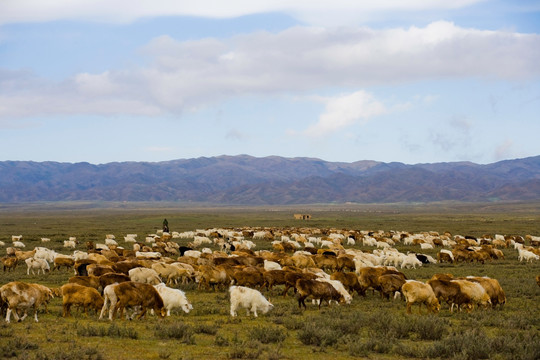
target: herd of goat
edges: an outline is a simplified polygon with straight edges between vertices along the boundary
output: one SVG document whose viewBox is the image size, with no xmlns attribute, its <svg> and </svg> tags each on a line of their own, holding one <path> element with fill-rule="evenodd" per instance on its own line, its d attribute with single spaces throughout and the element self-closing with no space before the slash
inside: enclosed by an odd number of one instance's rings
<svg viewBox="0 0 540 360">
<path fill-rule="evenodd" d="M 39 307 L 46 306 L 53 297 L 62 297 L 63 316 L 71 316 L 71 306 L 79 307 L 86 313 L 92 309 L 102 318 L 107 314 L 110 320 L 121 316 L 143 318 L 148 310 L 159 316 L 170 316 L 171 311 L 178 308 L 188 313 L 193 307 L 180 287 L 191 282 L 197 283 L 197 290 L 230 291 L 230 315 L 235 317 L 240 306 L 256 317 L 258 312 L 265 313 L 274 308 L 262 293 L 273 291 L 273 286 L 282 286 L 284 297 L 293 288 L 299 307 L 307 308 L 305 300 L 310 298 L 320 308 L 322 302 L 350 304 L 354 295 L 365 296 L 368 290 L 378 291 L 383 298 L 402 297 L 406 300 L 406 309 L 410 314 L 412 305 L 426 306 L 429 312 L 438 312 L 446 302 L 450 310 L 469 311 L 479 307 L 503 307 L 507 296 L 496 278 L 472 276 L 457 278 L 450 274 L 438 273 L 426 282 L 409 279 L 401 270 L 440 263 L 471 262 L 482 263 L 504 259 L 503 249 L 514 249 L 522 262 L 538 261 L 540 257 L 540 237 L 530 235 L 520 236 L 487 235 L 480 238 L 431 232 L 419 233 L 305 228 L 294 229 L 266 228 L 214 229 L 152 234 L 139 241 L 137 234 L 127 234 L 121 241 L 109 233 L 102 242 L 86 241 L 81 243 L 74 237 L 64 241 L 62 251 L 48 249 L 49 238 L 41 238 L 42 245 L 27 251 L 22 235 L 12 237 L 10 246 L 0 242 L 6 254 L 1 258 L 4 272 L 11 271 L 21 264 L 27 264 L 26 274 L 42 278 L 48 271 L 68 271 L 65 284 L 54 288 L 28 281 L 13 281 L 0 286 L 0 310 L 8 323 L 13 318 L 22 322 L 32 308 L 36 322 Z M 420 251 L 403 253 L 397 250 L 400 245 Z M 264 250 L 257 250 L 257 243 L 263 245 Z M 540 274 L 535 279 L 540 287 Z"/>
</svg>

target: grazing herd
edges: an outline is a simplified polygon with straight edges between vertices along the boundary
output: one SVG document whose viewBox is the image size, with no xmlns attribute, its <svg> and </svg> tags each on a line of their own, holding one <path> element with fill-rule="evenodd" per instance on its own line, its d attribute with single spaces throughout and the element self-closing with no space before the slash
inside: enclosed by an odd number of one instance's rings
<svg viewBox="0 0 540 360">
<path fill-rule="evenodd" d="M 180 287 L 194 282 L 198 291 L 229 291 L 230 315 L 236 317 L 238 308 L 244 308 L 255 317 L 272 309 L 273 305 L 264 297 L 263 292 L 271 293 L 275 286 L 282 286 L 284 298 L 292 288 L 299 308 L 307 309 L 306 300 L 311 299 L 320 310 L 322 303 L 350 304 L 354 295 L 365 296 L 368 290 L 377 291 L 383 299 L 404 297 L 407 313 L 412 313 L 412 305 L 425 306 L 429 312 L 437 313 L 445 303 L 450 311 L 472 311 L 477 308 L 502 307 L 506 302 L 506 296 L 497 279 L 473 276 L 456 278 L 452 274 L 436 273 L 426 282 L 410 279 L 400 270 L 464 261 L 483 263 L 505 259 L 502 249 L 515 248 L 519 261 L 527 262 L 540 260 L 540 238 L 533 236 L 484 236 L 480 238 L 431 232 L 413 234 L 405 232 L 363 231 L 305 228 L 298 229 L 246 228 L 242 229 L 213 229 L 147 235 L 144 242 L 138 242 L 136 233 L 124 236 L 125 248 L 118 244 L 113 234 L 106 235 L 104 243 L 86 242 L 83 246 L 73 237 L 64 242 L 64 254 L 45 247 L 24 251 L 23 235 L 12 236 L 12 246 L 6 248 L 6 254 L 1 258 L 4 272 L 11 272 L 23 261 L 27 267 L 27 275 L 42 277 L 52 271 L 73 271 L 74 275 L 58 288 L 51 288 L 35 283 L 12 281 L 0 287 L 0 306 L 7 322 L 24 320 L 31 308 L 36 322 L 39 307 L 46 306 L 53 297 L 62 297 L 63 317 L 70 317 L 72 307 L 80 308 L 87 317 L 90 310 L 101 318 L 144 318 L 148 311 L 159 317 L 170 316 L 175 308 L 189 314 L 193 307 Z M 422 252 L 402 253 L 396 249 L 396 245 L 416 247 Z M 256 241 L 264 244 L 273 250 L 256 250 Z M 436 259 L 428 254 L 437 250 Z M 50 239 L 42 238 L 42 243 L 50 243 Z M 540 287 L 540 274 L 535 279 Z"/>
</svg>

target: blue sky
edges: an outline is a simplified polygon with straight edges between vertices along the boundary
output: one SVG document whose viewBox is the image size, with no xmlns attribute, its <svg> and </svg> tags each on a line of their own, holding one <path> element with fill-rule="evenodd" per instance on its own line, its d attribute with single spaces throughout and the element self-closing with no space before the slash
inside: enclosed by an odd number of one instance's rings
<svg viewBox="0 0 540 360">
<path fill-rule="evenodd" d="M 449 1 L 438 0 L 322 1 L 293 0 L 285 1 L 200 1 L 0 0 L 0 160 L 18 160 L 105 163 L 120 161 L 160 161 L 208 156 L 248 154 L 254 156 L 314 157 L 330 161 L 354 162 L 359 160 L 396 161 L 410 164 L 459 161 L 482 163 L 540 155 L 540 1 L 467 0 Z"/>
</svg>

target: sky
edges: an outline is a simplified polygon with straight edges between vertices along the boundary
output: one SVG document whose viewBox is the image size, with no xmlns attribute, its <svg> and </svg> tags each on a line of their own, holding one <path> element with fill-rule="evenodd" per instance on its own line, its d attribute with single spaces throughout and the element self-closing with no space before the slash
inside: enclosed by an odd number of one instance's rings
<svg viewBox="0 0 540 360">
<path fill-rule="evenodd" d="M 380 0 L 374 1 L 270 0 L 151 0 L 0 0 L 0 161 L 41 161 L 105 163 L 129 161 L 153 162 L 225 155 L 304 157 L 343 162 L 369 160 L 410 164 L 465 161 L 483 164 L 540 155 L 540 0 Z"/>
</svg>

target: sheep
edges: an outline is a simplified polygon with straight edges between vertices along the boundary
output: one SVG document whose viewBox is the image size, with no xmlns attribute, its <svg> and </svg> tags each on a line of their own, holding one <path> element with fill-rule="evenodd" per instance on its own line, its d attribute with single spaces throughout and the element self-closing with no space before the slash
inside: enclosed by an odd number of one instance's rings
<svg viewBox="0 0 540 360">
<path fill-rule="evenodd" d="M 73 253 L 73 257 L 74 261 L 78 261 L 87 259 L 89 258 L 89 254 L 86 252 L 78 250 L 75 250 Z"/>
<path fill-rule="evenodd" d="M 37 274 L 39 275 L 40 269 L 43 275 L 45 272 L 49 272 L 50 271 L 50 267 L 48 262 L 43 259 L 29 258 L 24 261 L 27 265 L 27 275 L 29 275 L 31 270 L 33 275 L 35 275 L 34 269 L 35 270 L 37 270 Z"/>
<path fill-rule="evenodd" d="M 5 284 L 0 288 L 0 299 L 6 303 L 8 307 L 6 314 L 6 322 L 10 323 L 11 313 L 17 321 L 23 321 L 27 316 L 28 309 L 32 307 L 34 311 L 34 316 L 35 322 L 38 322 L 37 310 L 40 305 L 45 304 L 54 297 L 53 293 L 51 289 L 40 284 L 26 283 L 16 281 Z M 20 319 L 19 317 L 18 310 L 23 310 L 24 314 Z"/>
<path fill-rule="evenodd" d="M 415 254 L 410 254 L 402 258 L 401 269 L 406 268 L 408 269 L 412 267 L 412 268 L 416 268 L 417 266 L 421 267 L 422 266 L 422 262 L 419 260 L 417 258 Z"/>
<path fill-rule="evenodd" d="M 321 249 L 323 247 L 331 248 L 334 244 L 332 241 L 327 240 L 322 240 L 320 244 Z"/>
<path fill-rule="evenodd" d="M 305 299 L 310 296 L 314 299 L 319 301 L 318 305 L 319 311 L 323 300 L 326 300 L 330 306 L 330 300 L 333 300 L 337 302 L 344 302 L 345 300 L 342 294 L 336 290 L 334 286 L 327 282 L 314 280 L 305 279 L 299 278 L 296 282 L 295 286 L 299 295 L 297 295 L 299 308 L 303 305 L 305 310 L 306 308 Z"/>
<path fill-rule="evenodd" d="M 480 284 L 486 291 L 490 298 L 492 307 L 494 308 L 499 304 L 501 308 L 506 302 L 506 298 L 505 293 L 500 284 L 498 280 L 487 277 L 476 277 L 468 276 L 466 279 L 470 281 L 476 282 Z"/>
<path fill-rule="evenodd" d="M 524 249 L 522 245 L 520 244 L 518 244 L 522 246 L 517 248 L 519 256 L 518 254 L 518 258 L 520 262 L 521 261 L 531 262 L 534 260 L 539 260 L 540 258 L 540 256 L 528 250 Z"/>
<path fill-rule="evenodd" d="M 178 283 L 178 279 L 183 278 L 188 274 L 188 269 L 182 269 L 179 267 L 174 265 L 161 263 L 156 263 L 152 265 L 152 269 L 154 269 L 161 278 L 165 280 L 167 285 L 172 285 L 173 281 L 177 284 Z"/>
<path fill-rule="evenodd" d="M 159 252 L 148 252 L 136 251 L 136 258 L 143 259 L 158 259 L 162 257 L 162 254 Z"/>
<path fill-rule="evenodd" d="M 199 251 L 195 250 L 186 250 L 185 252 L 184 250 L 183 256 L 187 256 L 197 258 L 201 258 L 199 257 L 203 254 Z"/>
<path fill-rule="evenodd" d="M 241 286 L 232 286 L 229 288 L 230 298 L 230 313 L 232 317 L 236 317 L 238 308 L 243 307 L 245 308 L 248 316 L 250 315 L 250 311 L 253 313 L 254 317 L 258 317 L 257 310 L 261 311 L 264 315 L 273 308 L 273 305 L 257 290 Z"/>
<path fill-rule="evenodd" d="M 157 290 L 151 284 L 140 283 L 130 281 L 112 285 L 112 288 L 116 296 L 117 300 L 116 304 L 113 309 L 113 315 L 119 311 L 121 317 L 126 307 L 140 307 L 141 310 L 138 316 L 140 320 L 146 313 L 148 308 L 153 309 L 158 316 L 162 318 L 166 316 L 166 311 L 164 305 L 163 300 Z"/>
<path fill-rule="evenodd" d="M 326 282 L 332 285 L 343 297 L 343 299 L 346 304 L 350 304 L 352 301 L 352 297 L 341 282 L 342 281 L 324 278 L 318 278 L 317 281 L 321 281 Z"/>
<path fill-rule="evenodd" d="M 23 237 L 23 235 L 12 235 L 12 239 L 11 237 L 12 242 L 19 241 L 21 241 Z"/>
<path fill-rule="evenodd" d="M 377 241 L 376 243 L 376 247 L 378 248 L 387 249 L 391 247 L 387 242 L 381 241 Z"/>
<path fill-rule="evenodd" d="M 439 262 L 448 262 L 453 263 L 454 261 L 454 256 L 452 252 L 452 251 L 445 249 L 441 249 L 437 255 Z"/>
<path fill-rule="evenodd" d="M 358 280 L 358 276 L 353 272 L 336 272 L 330 275 L 330 280 L 339 280 L 348 291 L 351 292 L 356 291 L 360 295 L 362 295 L 362 288 Z"/>
<path fill-rule="evenodd" d="M 163 300 L 164 306 L 167 312 L 167 316 L 170 316 L 171 310 L 177 308 L 181 308 L 185 313 L 189 313 L 193 308 L 192 304 L 188 300 L 184 292 L 179 289 L 175 289 L 168 287 L 165 284 L 161 283 L 160 284 L 154 285 Z"/>
<path fill-rule="evenodd" d="M 63 284 L 61 291 L 63 298 L 63 317 L 67 317 L 71 316 L 70 309 L 72 305 L 82 306 L 84 308 L 84 312 L 87 317 L 88 313 L 88 308 L 94 308 L 97 313 L 102 307 L 104 303 L 103 298 L 95 288 L 84 286 L 74 283 Z"/>
<path fill-rule="evenodd" d="M 43 259 L 50 263 L 52 263 L 57 253 L 53 250 L 42 247 L 35 247 L 36 253 L 34 254 L 34 258 L 37 259 Z"/>
<path fill-rule="evenodd" d="M 113 320 L 114 310 L 116 305 L 118 301 L 118 298 L 114 290 L 118 283 L 113 283 L 115 284 L 107 285 L 103 290 L 103 294 L 104 302 L 102 308 L 100 312 L 99 319 L 100 320 L 102 319 L 106 311 L 109 310 L 109 320 L 111 321 Z"/>
<path fill-rule="evenodd" d="M 76 248 L 76 242 L 71 240 L 65 240 L 63 246 L 67 248 L 74 248 L 72 249 Z"/>
<path fill-rule="evenodd" d="M 96 245 L 95 243 L 95 249 L 98 250 L 110 250 L 109 246 L 106 244 L 97 243 Z"/>
<path fill-rule="evenodd" d="M 14 250 L 14 253 L 16 257 L 19 261 L 23 261 L 29 258 L 35 257 L 34 256 L 36 252 L 36 249 L 29 251 Z M 9 256 L 9 254 L 11 253 L 7 252 Z"/>
<path fill-rule="evenodd" d="M 109 273 L 113 273 L 114 271 L 111 266 L 107 265 L 93 264 L 89 264 L 86 266 L 86 270 L 89 276 L 90 275 L 96 276 L 98 277 L 104 274 Z"/>
<path fill-rule="evenodd" d="M 129 234 L 124 237 L 124 240 L 127 244 L 128 242 L 131 243 L 135 243 L 136 241 L 136 237 L 132 236 L 129 236 L 134 234 Z"/>
<path fill-rule="evenodd" d="M 467 308 L 472 308 L 471 300 L 468 294 L 464 293 L 459 285 L 459 284 L 452 282 L 452 277 L 447 277 L 442 274 L 436 274 L 429 280 L 427 282 L 432 288 L 436 296 L 440 302 L 444 301 L 448 304 L 451 304 L 451 312 L 455 304 L 459 308 Z"/>
<path fill-rule="evenodd" d="M 394 297 L 398 296 L 401 292 L 401 288 L 406 281 L 403 276 L 395 274 L 385 274 L 378 277 L 377 281 L 379 284 L 381 296 L 389 300 L 390 295 L 394 294 Z"/>
<path fill-rule="evenodd" d="M 69 269 L 73 267 L 75 263 L 74 259 L 72 257 L 58 254 L 54 259 L 54 265 L 53 270 L 58 270 L 63 266 Z"/>
<path fill-rule="evenodd" d="M 281 270 L 281 266 L 279 263 L 272 261 L 266 260 L 265 258 L 264 263 L 264 268 L 266 271 L 273 270 Z"/>
<path fill-rule="evenodd" d="M 15 269 L 17 265 L 18 261 L 19 260 L 15 257 L 9 256 L 7 257 L 2 257 L 1 260 L 3 264 L 3 271 L 5 272 L 7 268 L 8 272 Z"/>
<path fill-rule="evenodd" d="M 145 242 L 150 244 L 151 243 L 155 243 L 156 239 L 154 236 L 146 236 L 145 238 Z"/>
<path fill-rule="evenodd" d="M 153 269 L 139 267 L 128 270 L 128 274 L 132 282 L 146 283 L 154 285 L 160 284 L 161 280 L 157 272 Z"/>
<path fill-rule="evenodd" d="M 114 246 L 118 246 L 118 243 L 112 238 L 106 238 L 105 241 L 105 245 L 109 246 L 114 245 Z"/>
<path fill-rule="evenodd" d="M 458 280 L 452 280 L 452 282 L 457 283 L 460 287 L 462 292 L 468 296 L 471 300 L 472 309 L 476 303 L 476 305 L 481 305 L 484 307 L 491 306 L 492 304 L 490 296 L 487 293 L 484 287 L 479 283 L 466 280 L 456 279 Z"/>
<path fill-rule="evenodd" d="M 430 285 L 414 280 L 407 280 L 402 287 L 402 293 L 406 299 L 407 303 L 407 313 L 411 314 L 412 305 L 416 303 L 419 304 L 419 311 L 421 314 L 421 305 L 425 304 L 429 312 L 437 313 L 440 309 L 440 304 L 432 289 Z"/>
</svg>

